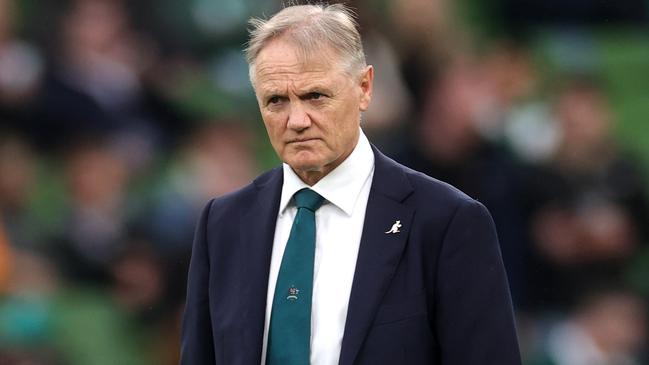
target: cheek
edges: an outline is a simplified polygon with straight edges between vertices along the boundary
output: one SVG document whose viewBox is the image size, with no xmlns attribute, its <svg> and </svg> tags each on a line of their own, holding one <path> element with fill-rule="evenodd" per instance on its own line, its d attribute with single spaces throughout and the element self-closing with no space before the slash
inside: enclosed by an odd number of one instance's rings
<svg viewBox="0 0 649 365">
<path fill-rule="evenodd" d="M 281 148 L 281 144 L 278 143 L 281 141 L 284 128 L 281 122 L 278 118 L 274 118 L 264 117 L 264 124 L 271 143 L 275 149 Z"/>
<path fill-rule="evenodd" d="M 340 143 L 346 144 L 350 142 L 355 134 L 355 130 L 359 128 L 358 121 L 355 111 L 348 108 L 342 113 L 338 113 L 334 128 Z"/>
<path fill-rule="evenodd" d="M 266 128 L 270 135 L 272 133 L 276 133 L 281 129 L 282 125 L 281 120 L 281 116 L 276 113 L 266 112 L 262 114 L 262 118 Z"/>
</svg>

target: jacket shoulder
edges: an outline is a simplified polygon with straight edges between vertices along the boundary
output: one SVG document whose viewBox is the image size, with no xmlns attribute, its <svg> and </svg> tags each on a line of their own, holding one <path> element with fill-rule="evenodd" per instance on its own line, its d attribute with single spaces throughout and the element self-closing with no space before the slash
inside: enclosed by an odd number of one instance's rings
<svg viewBox="0 0 649 365">
<path fill-rule="evenodd" d="M 432 195 L 453 201 L 473 201 L 475 200 L 456 187 L 446 182 L 442 181 L 418 171 L 402 166 L 407 177 L 413 185 L 415 189 L 419 194 Z"/>
<path fill-rule="evenodd" d="M 410 168 L 385 156 L 380 156 L 385 160 L 382 162 L 391 165 L 392 169 L 400 170 L 412 187 L 417 201 L 426 201 L 457 205 L 463 202 L 476 202 L 475 200 L 459 189 L 448 183 L 427 175 L 423 173 Z"/>
</svg>

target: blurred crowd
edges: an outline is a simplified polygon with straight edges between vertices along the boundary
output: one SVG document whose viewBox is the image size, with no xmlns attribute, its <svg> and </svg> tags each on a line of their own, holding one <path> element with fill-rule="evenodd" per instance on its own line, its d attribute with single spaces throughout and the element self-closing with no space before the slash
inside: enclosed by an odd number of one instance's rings
<svg viewBox="0 0 649 365">
<path fill-rule="evenodd" d="M 0 0 L 0 365 L 177 364 L 181 314 L 194 226 L 199 211 L 210 198 L 235 190 L 278 162 L 267 142 L 241 50 L 247 40 L 247 18 L 271 14 L 282 5 L 271 0 L 155 0 Z M 602 21 L 624 27 L 648 27 L 649 3 L 630 0 L 583 7 L 584 1 L 496 1 L 493 9 L 472 0 L 360 0 L 348 2 L 357 9 L 367 57 L 376 70 L 374 101 L 361 123 L 370 140 L 399 162 L 456 186 L 489 207 L 496 224 L 513 295 L 525 365 L 636 365 L 649 363 L 646 311 L 649 305 L 649 184 L 640 161 L 649 157 L 634 155 L 615 134 L 618 118 L 607 87 L 610 81 L 597 69 L 597 52 L 586 53 L 593 36 L 587 31 Z M 580 27 L 578 41 L 571 32 L 569 46 L 550 60 L 535 55 L 535 31 L 557 27 Z"/>
</svg>

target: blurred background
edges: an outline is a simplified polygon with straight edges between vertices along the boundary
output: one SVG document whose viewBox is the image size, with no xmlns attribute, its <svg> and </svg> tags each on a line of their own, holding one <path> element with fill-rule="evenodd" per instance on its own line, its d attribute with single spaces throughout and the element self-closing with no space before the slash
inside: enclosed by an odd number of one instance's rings
<svg viewBox="0 0 649 365">
<path fill-rule="evenodd" d="M 282 6 L 279 1 L 263 0 L 0 0 L 0 365 L 159 365 L 176 364 L 187 269 L 195 220 L 208 199 L 236 189 L 279 162 L 268 142 L 249 81 L 242 50 L 247 39 L 247 18 L 270 16 Z M 649 304 L 649 180 L 645 177 L 649 161 L 649 2 L 645 0 L 359 0 L 347 2 L 357 9 L 368 60 L 376 69 L 374 100 L 363 121 L 365 133 L 383 151 L 404 164 L 457 186 L 489 207 L 496 223 L 516 308 L 522 351 L 527 365 L 649 365 L 646 314 Z"/>
</svg>

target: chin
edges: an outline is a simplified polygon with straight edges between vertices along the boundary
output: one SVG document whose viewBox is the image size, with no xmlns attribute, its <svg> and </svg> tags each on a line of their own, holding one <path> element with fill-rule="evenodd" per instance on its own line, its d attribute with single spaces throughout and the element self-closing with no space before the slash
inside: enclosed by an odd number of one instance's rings
<svg viewBox="0 0 649 365">
<path fill-rule="evenodd" d="M 319 158 L 314 154 L 304 151 L 302 151 L 290 156 L 286 159 L 284 161 L 295 170 L 308 171 L 317 171 L 321 170 L 325 164 L 322 158 Z"/>
<path fill-rule="evenodd" d="M 292 169 L 296 171 L 309 172 L 314 172 L 323 170 L 323 166 L 315 163 L 297 162 L 293 163 L 291 162 L 287 162 L 287 163 Z"/>
</svg>

